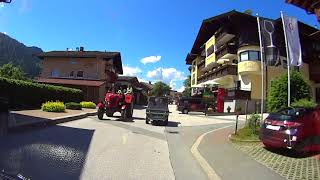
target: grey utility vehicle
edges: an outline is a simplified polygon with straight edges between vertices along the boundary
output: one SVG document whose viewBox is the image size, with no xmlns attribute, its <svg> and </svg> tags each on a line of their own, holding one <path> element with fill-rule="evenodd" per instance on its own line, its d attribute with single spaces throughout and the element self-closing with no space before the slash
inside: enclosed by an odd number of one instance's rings
<svg viewBox="0 0 320 180">
<path fill-rule="evenodd" d="M 152 124 L 159 123 L 163 124 L 164 125 L 168 125 L 169 110 L 168 105 L 168 98 L 166 97 L 149 97 L 148 104 L 146 111 L 146 124 L 148 124 L 151 122 Z"/>
</svg>

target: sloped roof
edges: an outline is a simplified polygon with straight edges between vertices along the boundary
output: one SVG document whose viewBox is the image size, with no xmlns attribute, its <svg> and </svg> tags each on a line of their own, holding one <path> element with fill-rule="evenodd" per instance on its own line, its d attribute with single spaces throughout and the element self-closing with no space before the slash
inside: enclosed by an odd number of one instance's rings
<svg viewBox="0 0 320 180">
<path fill-rule="evenodd" d="M 146 82 L 140 82 L 140 83 L 145 89 L 152 90 L 153 86 L 153 84 L 150 84 Z"/>
<path fill-rule="evenodd" d="M 43 59 L 46 57 L 57 57 L 76 58 L 103 58 L 104 60 L 108 60 L 112 59 L 114 62 L 116 69 L 117 70 L 119 74 L 123 74 L 122 63 L 121 56 L 120 52 L 111 52 L 93 51 L 48 51 L 50 52 L 46 52 L 36 55 L 40 58 Z"/>
</svg>

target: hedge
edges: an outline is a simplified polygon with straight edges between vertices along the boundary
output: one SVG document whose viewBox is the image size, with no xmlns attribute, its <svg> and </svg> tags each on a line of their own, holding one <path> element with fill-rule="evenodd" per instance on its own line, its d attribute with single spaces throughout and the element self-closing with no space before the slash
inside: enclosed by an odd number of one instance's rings
<svg viewBox="0 0 320 180">
<path fill-rule="evenodd" d="M 79 103 L 71 102 L 67 102 L 69 103 L 65 103 L 66 109 L 77 110 L 81 110 L 82 108 L 81 104 Z"/>
<path fill-rule="evenodd" d="M 83 99 L 83 95 L 81 90 L 63 87 L 61 86 L 55 86 L 51 85 L 28 82 L 20 80 L 16 80 L 4 78 L 0 78 L 0 96 L 8 99 L 10 108 L 39 108 L 42 103 L 49 101 L 73 102 L 81 102 Z"/>
<path fill-rule="evenodd" d="M 50 112 L 65 112 L 65 106 L 63 102 L 58 102 L 59 101 L 55 102 L 46 102 L 42 104 L 41 108 L 43 111 Z"/>
<path fill-rule="evenodd" d="M 84 102 L 86 101 L 80 103 L 82 107 L 82 108 L 95 109 L 96 108 L 96 104 L 92 102 Z"/>
</svg>

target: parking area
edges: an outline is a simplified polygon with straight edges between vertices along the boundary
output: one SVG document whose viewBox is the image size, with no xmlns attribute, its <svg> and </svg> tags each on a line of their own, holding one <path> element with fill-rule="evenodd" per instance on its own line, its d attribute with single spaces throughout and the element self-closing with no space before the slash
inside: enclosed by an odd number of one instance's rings
<svg viewBox="0 0 320 180">
<path fill-rule="evenodd" d="M 233 146 L 237 149 L 243 152 L 258 162 L 274 171 L 289 180 L 313 180 L 320 179 L 320 155 L 312 154 L 298 155 L 287 150 L 277 150 L 279 151 L 265 149 L 262 143 L 233 143 Z"/>
</svg>

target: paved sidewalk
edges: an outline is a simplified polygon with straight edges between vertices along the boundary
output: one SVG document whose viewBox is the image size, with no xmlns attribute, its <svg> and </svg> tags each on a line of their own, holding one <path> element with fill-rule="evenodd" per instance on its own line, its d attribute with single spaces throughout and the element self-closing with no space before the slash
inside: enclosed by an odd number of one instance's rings
<svg viewBox="0 0 320 180">
<path fill-rule="evenodd" d="M 201 154 L 207 161 L 219 176 L 224 180 L 231 180 L 235 179 L 240 180 L 257 180 L 255 179 L 263 180 L 267 180 L 271 179 L 276 180 L 281 180 L 285 179 L 271 170 L 252 159 L 244 153 L 234 148 L 231 143 L 228 139 L 228 135 L 234 131 L 234 128 L 228 128 L 222 130 L 216 131 L 209 134 L 204 138 L 199 147 L 199 150 Z"/>
<path fill-rule="evenodd" d="M 25 126 L 45 124 L 56 124 L 73 120 L 84 118 L 90 115 L 95 115 L 97 111 L 95 110 L 97 109 L 88 109 L 84 108 L 81 110 L 71 110 L 67 109 L 66 111 L 61 113 L 49 112 L 45 112 L 39 109 L 37 110 L 28 110 L 14 111 L 10 111 L 9 120 L 9 128 L 13 128 Z"/>
</svg>

